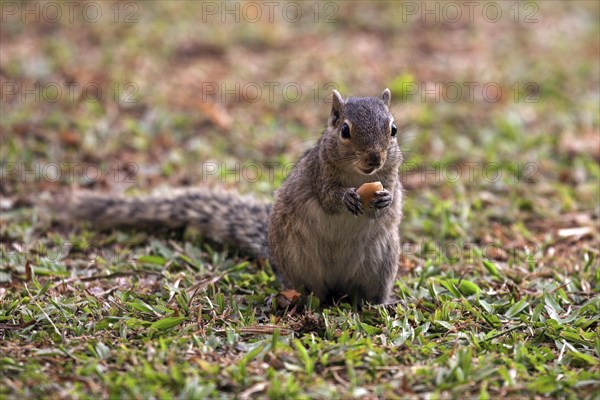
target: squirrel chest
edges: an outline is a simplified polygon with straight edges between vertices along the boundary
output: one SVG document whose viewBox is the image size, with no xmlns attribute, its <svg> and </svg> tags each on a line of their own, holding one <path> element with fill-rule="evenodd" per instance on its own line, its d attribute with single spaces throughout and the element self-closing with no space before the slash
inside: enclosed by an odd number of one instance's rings
<svg viewBox="0 0 600 400">
<path fill-rule="evenodd" d="M 307 233 L 313 235 L 315 244 L 314 255 L 317 259 L 311 261 L 322 264 L 325 281 L 332 285 L 343 284 L 349 281 L 353 281 L 377 264 L 382 257 L 385 250 L 385 238 L 387 231 L 379 217 L 373 214 L 389 211 L 366 210 L 364 215 L 356 216 L 341 214 L 329 215 L 314 202 L 307 202 L 306 207 L 306 219 L 303 227 Z"/>
</svg>

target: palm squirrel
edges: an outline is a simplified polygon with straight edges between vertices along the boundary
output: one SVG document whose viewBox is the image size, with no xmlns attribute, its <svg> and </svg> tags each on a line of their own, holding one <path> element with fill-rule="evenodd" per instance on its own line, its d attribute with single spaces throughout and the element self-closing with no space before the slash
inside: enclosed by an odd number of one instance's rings
<svg viewBox="0 0 600 400">
<path fill-rule="evenodd" d="M 74 196 L 61 208 L 73 220 L 86 220 L 103 227 L 129 226 L 175 228 L 192 225 L 207 239 L 235 246 L 269 262 L 285 287 L 314 293 L 321 301 L 348 295 L 355 301 L 377 304 L 388 302 L 399 261 L 399 225 L 401 220 L 402 192 L 398 171 L 402 156 L 396 137 L 397 129 L 390 111 L 391 92 L 386 88 L 380 98 L 372 97 L 343 99 L 337 91 L 333 90 L 333 101 L 327 127 L 316 145 L 305 152 L 275 195 L 274 204 L 224 191 L 197 189 L 174 192 L 168 195 L 131 198 L 110 197 L 91 194 Z M 375 192 L 369 204 L 365 207 L 356 189 L 363 184 L 379 180 L 385 189 Z"/>
</svg>

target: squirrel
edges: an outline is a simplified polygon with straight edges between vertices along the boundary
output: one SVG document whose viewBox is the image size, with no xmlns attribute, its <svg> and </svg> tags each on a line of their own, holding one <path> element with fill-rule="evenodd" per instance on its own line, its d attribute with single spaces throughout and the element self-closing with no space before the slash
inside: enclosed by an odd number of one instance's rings
<svg viewBox="0 0 600 400">
<path fill-rule="evenodd" d="M 389 301 L 399 262 L 400 243 L 399 230 L 402 214 L 402 189 L 399 177 L 399 167 L 403 159 L 397 140 L 397 128 L 390 110 L 391 92 L 386 88 L 379 97 L 350 97 L 345 100 L 334 89 L 332 106 L 326 129 L 316 144 L 305 152 L 276 193 L 273 204 L 231 192 L 205 189 L 188 189 L 164 195 L 131 198 L 84 194 L 71 197 L 60 211 L 71 220 L 86 220 L 103 227 L 129 226 L 138 228 L 149 227 L 177 228 L 192 225 L 206 238 L 216 242 L 230 244 L 260 259 L 267 259 L 284 287 L 312 293 L 323 302 L 347 296 L 360 305 L 365 301 L 379 305 Z M 366 207 L 356 189 L 366 182 L 381 181 L 384 189 L 375 193 Z"/>
</svg>

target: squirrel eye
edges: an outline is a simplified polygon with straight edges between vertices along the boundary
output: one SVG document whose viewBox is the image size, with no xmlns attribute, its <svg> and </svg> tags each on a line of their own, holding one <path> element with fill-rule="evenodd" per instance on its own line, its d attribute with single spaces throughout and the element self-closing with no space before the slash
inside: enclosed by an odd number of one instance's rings
<svg viewBox="0 0 600 400">
<path fill-rule="evenodd" d="M 351 135 L 350 134 L 350 129 L 347 123 L 345 123 L 342 125 L 341 132 L 341 137 L 345 139 L 350 139 Z"/>
<path fill-rule="evenodd" d="M 396 136 L 397 132 L 397 128 L 395 124 L 392 124 L 391 131 L 391 135 L 392 137 Z"/>
</svg>

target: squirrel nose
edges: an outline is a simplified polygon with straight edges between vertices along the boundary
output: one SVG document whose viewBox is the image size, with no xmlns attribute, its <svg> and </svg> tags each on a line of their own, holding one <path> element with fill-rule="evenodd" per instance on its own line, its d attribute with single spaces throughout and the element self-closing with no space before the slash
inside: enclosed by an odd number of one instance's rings
<svg viewBox="0 0 600 400">
<path fill-rule="evenodd" d="M 371 167 L 379 167 L 381 164 L 381 154 L 378 152 L 372 152 L 368 154 L 366 162 Z"/>
</svg>

